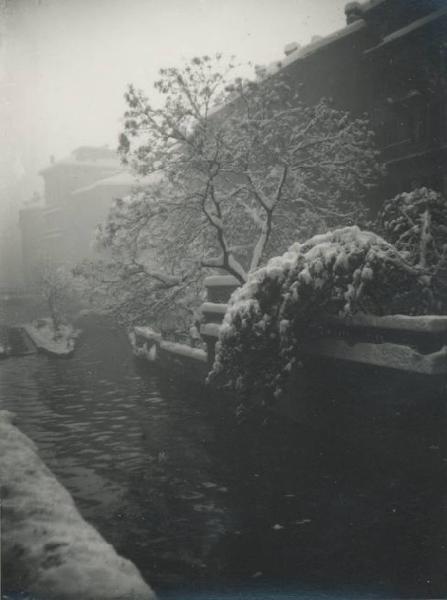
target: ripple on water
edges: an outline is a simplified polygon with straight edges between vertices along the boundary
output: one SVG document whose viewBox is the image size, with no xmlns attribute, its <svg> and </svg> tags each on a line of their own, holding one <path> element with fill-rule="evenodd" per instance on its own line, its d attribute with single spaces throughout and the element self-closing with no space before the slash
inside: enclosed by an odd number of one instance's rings
<svg viewBox="0 0 447 600">
<path fill-rule="evenodd" d="M 193 548 L 198 560 L 209 536 L 209 514 L 192 511 L 192 499 L 188 501 L 179 498 L 181 493 L 187 494 L 198 487 L 200 481 L 217 478 L 208 472 L 210 462 L 199 433 L 208 427 L 203 421 L 203 411 L 197 411 L 192 397 L 184 398 L 170 386 L 167 392 L 161 390 L 159 376 L 137 372 L 128 348 L 113 333 L 105 332 L 86 338 L 70 361 L 54 361 L 38 355 L 0 362 L 0 406 L 18 413 L 19 427 L 36 442 L 43 458 L 72 494 L 85 517 L 97 526 L 106 539 L 116 542 L 120 550 L 132 558 L 143 573 L 150 577 L 156 560 L 157 576 L 169 578 L 177 567 L 183 574 L 186 567 L 181 557 L 182 545 Z M 179 523 L 183 523 L 178 560 L 161 560 L 162 551 L 172 551 L 179 532 Z M 156 539 L 157 530 L 161 534 L 148 551 L 148 540 Z M 97 335 L 104 335 L 104 339 L 98 342 Z M 115 515 L 126 515 L 121 520 Z"/>
<path fill-rule="evenodd" d="M 110 433 L 105 434 L 103 433 L 99 434 L 97 433 L 93 433 L 91 437 L 93 441 L 98 441 L 100 442 L 105 441 L 110 439 L 111 435 Z"/>
</svg>

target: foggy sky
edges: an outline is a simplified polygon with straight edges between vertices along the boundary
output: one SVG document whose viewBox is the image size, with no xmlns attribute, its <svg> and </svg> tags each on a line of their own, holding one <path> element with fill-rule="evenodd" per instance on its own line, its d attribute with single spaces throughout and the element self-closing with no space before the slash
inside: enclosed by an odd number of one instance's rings
<svg viewBox="0 0 447 600">
<path fill-rule="evenodd" d="M 2 189 L 18 188 L 17 202 L 23 201 L 39 184 L 38 169 L 48 164 L 50 155 L 61 158 L 80 145 L 108 145 L 115 148 L 124 106 L 123 95 L 127 83 L 133 82 L 149 92 L 159 69 L 179 63 L 183 57 L 220 52 L 236 55 L 240 60 L 263 64 L 281 58 L 284 45 L 294 40 L 304 45 L 315 35 L 324 35 L 344 26 L 344 0 L 0 0 L 3 7 L 0 82 L 1 101 L 0 110 L 3 152 L 0 161 L 1 172 L 0 201 L 6 202 Z"/>
</svg>

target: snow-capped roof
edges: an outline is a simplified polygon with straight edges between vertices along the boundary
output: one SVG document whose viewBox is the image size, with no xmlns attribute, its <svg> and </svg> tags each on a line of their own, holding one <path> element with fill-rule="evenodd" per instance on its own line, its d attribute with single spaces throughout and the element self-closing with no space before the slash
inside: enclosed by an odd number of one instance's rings
<svg viewBox="0 0 447 600">
<path fill-rule="evenodd" d="M 115 170 L 117 171 L 121 169 L 120 160 L 118 154 L 114 151 L 104 147 L 95 147 L 83 146 L 72 151 L 70 155 L 54 162 L 39 171 L 39 174 L 44 174 L 60 167 L 67 166 L 88 167 Z"/>
<path fill-rule="evenodd" d="M 156 172 L 144 177 L 139 178 L 127 171 L 121 171 L 109 177 L 98 180 L 93 183 L 73 191 L 71 195 L 79 195 L 99 188 L 122 187 L 135 188 L 153 185 L 161 182 L 163 178 L 162 172 Z"/>
<path fill-rule="evenodd" d="M 291 51 L 288 55 L 272 62 L 265 67 L 265 76 L 269 77 L 279 72 L 286 67 L 300 60 L 302 60 L 340 40 L 345 38 L 352 34 L 365 28 L 367 23 L 362 19 L 360 19 L 324 37 L 318 38 L 314 37 L 312 42 L 304 46 L 297 45 L 296 50 Z M 361 6 L 363 12 L 381 3 L 387 0 L 370 0 Z M 210 108 L 209 115 L 220 113 L 228 104 L 219 104 Z"/>
<path fill-rule="evenodd" d="M 320 39 L 316 40 L 281 59 L 273 62 L 267 66 L 267 75 L 272 75 L 291 64 L 295 62 L 303 59 L 327 47 L 331 44 L 348 36 L 355 32 L 365 28 L 367 24 L 361 19 L 360 19 Z"/>
<path fill-rule="evenodd" d="M 399 29 L 384 37 L 382 41 L 378 45 L 371 49 L 367 51 L 367 53 L 371 52 L 407 35 L 412 32 L 419 29 L 424 26 L 427 25 L 441 17 L 447 16 L 447 7 L 444 7 L 412 22 L 408 25 L 400 29 Z"/>
<path fill-rule="evenodd" d="M 360 7 L 363 13 L 364 12 L 365 12 L 372 9 L 381 4 L 382 4 L 388 0 L 367 0 L 364 2 L 360 3 Z"/>
<path fill-rule="evenodd" d="M 104 159 L 96 161 L 84 161 L 74 160 L 69 157 L 62 159 L 39 171 L 39 174 L 44 174 L 56 168 L 59 168 L 63 166 L 86 167 L 100 168 L 104 168 L 112 170 L 119 168 L 119 161 L 115 161 L 111 159 Z"/>
</svg>

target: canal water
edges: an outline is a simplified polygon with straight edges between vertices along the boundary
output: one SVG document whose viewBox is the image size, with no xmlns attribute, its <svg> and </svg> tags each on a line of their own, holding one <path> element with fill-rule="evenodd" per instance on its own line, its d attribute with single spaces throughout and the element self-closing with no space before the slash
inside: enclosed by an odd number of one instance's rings
<svg viewBox="0 0 447 600">
<path fill-rule="evenodd" d="M 7 359 L 0 363 L 0 406 L 16 413 L 18 426 L 37 444 L 42 458 L 73 496 L 81 512 L 119 552 L 133 561 L 145 577 L 166 599 L 181 589 L 187 598 L 200 591 L 203 598 L 220 598 L 219 592 L 227 590 L 227 597 L 250 598 L 333 598 L 339 590 L 342 597 L 395 597 L 423 589 L 426 597 L 436 595 L 430 583 L 437 566 L 430 543 L 434 515 L 419 515 L 422 506 L 429 507 L 433 484 L 428 473 L 416 482 L 407 472 L 397 481 L 386 458 L 377 471 L 367 452 L 353 460 L 349 443 L 342 452 L 333 452 L 333 432 L 326 430 L 317 440 L 311 428 L 280 420 L 276 423 L 238 424 L 223 399 L 133 359 L 125 334 L 105 321 L 83 320 L 83 333 L 73 359 L 55 360 L 39 355 Z M 429 487 L 419 495 L 419 485 Z M 352 474 L 353 463 L 360 474 Z"/>
</svg>

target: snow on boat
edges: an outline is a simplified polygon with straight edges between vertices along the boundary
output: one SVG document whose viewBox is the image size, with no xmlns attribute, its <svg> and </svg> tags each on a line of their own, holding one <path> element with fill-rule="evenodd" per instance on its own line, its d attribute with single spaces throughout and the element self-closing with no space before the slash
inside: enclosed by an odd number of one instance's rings
<svg viewBox="0 0 447 600">
<path fill-rule="evenodd" d="M 41 319 L 29 324 L 24 324 L 23 328 L 32 340 L 39 352 L 46 354 L 53 357 L 64 358 L 68 358 L 73 355 L 75 348 L 75 342 L 81 331 L 75 329 L 70 325 L 61 325 L 56 332 L 49 319 Z"/>
</svg>

